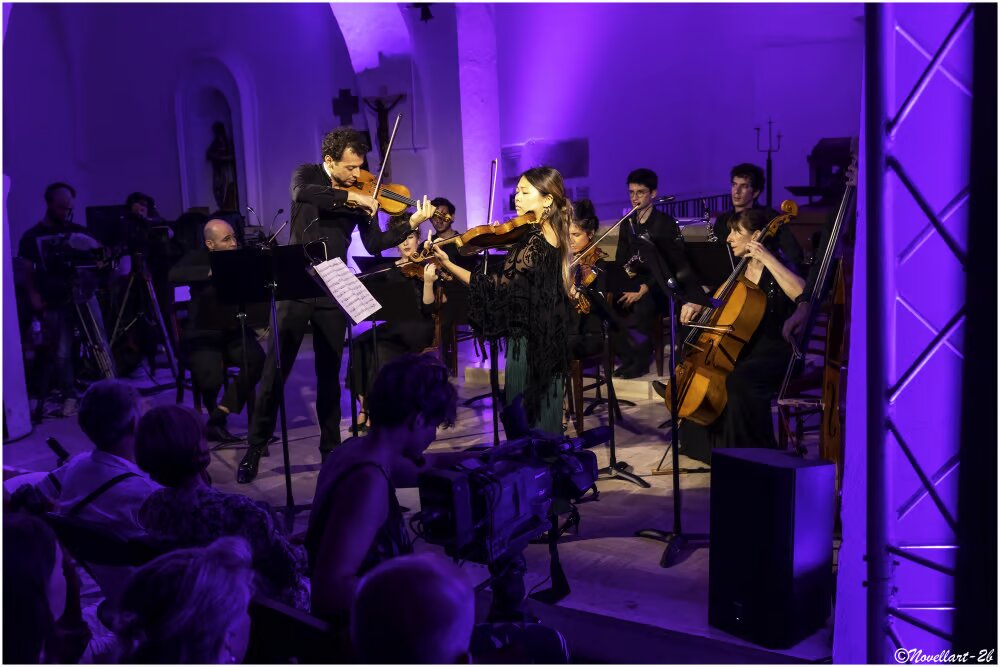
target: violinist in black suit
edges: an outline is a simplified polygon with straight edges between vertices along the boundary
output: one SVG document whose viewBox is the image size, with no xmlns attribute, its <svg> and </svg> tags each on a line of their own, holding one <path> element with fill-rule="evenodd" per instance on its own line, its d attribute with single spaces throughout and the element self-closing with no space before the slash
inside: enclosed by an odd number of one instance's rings
<svg viewBox="0 0 1000 667">
<path fill-rule="evenodd" d="M 425 195 L 416 212 L 411 215 L 408 230 L 405 225 L 383 232 L 374 216 L 378 204 L 374 199 L 350 188 L 358 181 L 365 155 L 370 149 L 362 135 L 352 128 L 340 127 L 324 136 L 321 147 L 322 163 L 301 165 L 293 172 L 290 190 L 292 199 L 290 243 L 312 244 L 310 251 L 314 256 L 338 257 L 346 262 L 346 254 L 354 228 L 358 227 L 365 247 L 372 255 L 396 245 L 433 214 L 434 208 Z M 317 410 L 321 432 L 319 448 L 324 458 L 340 441 L 340 424 L 341 416 L 339 374 L 347 324 L 347 318 L 332 299 L 325 297 L 279 302 L 277 313 L 283 375 L 287 379 L 306 330 L 311 321 L 317 381 Z M 256 402 L 248 438 L 250 446 L 239 467 L 237 481 L 246 484 L 256 477 L 260 457 L 275 429 L 279 398 L 275 395 L 276 359 L 273 350 L 269 350 Z"/>
</svg>

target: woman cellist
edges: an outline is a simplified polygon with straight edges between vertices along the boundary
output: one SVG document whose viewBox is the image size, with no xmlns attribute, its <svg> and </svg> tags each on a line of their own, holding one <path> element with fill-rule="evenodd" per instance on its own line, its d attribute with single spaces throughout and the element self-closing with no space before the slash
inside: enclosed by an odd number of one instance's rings
<svg viewBox="0 0 1000 667">
<path fill-rule="evenodd" d="M 487 338 L 504 338 L 506 342 L 504 403 L 507 407 L 521 397 L 529 427 L 555 433 L 561 432 L 563 391 L 569 366 L 568 335 L 571 329 L 569 318 L 569 295 L 571 290 L 569 229 L 573 218 L 572 206 L 565 196 L 562 175 L 552 167 L 537 167 L 525 171 L 518 180 L 514 207 L 519 217 L 533 212 L 540 224 L 534 224 L 508 252 L 500 274 L 473 273 L 453 263 L 442 247 L 434 246 L 434 252 L 444 267 L 462 282 L 470 285 L 469 320 L 476 331 Z"/>
<path fill-rule="evenodd" d="M 757 241 L 758 233 L 769 224 L 767 214 L 761 209 L 746 209 L 729 221 L 728 243 L 737 258 L 750 257 L 744 277 L 759 287 L 767 298 L 767 307 L 759 326 L 746 345 L 726 379 L 727 401 L 721 416 L 706 428 L 688 421 L 682 424 L 680 434 L 685 456 L 708 462 L 711 449 L 718 447 L 778 447 L 770 407 L 772 397 L 778 390 L 791 355 L 791 348 L 782 335 L 782 325 L 794 308 L 794 301 L 803 291 L 805 280 L 783 263 L 766 244 Z M 697 321 L 703 307 L 687 303 L 681 309 L 680 320 L 683 325 Z M 662 396 L 663 384 L 656 382 L 653 388 Z"/>
</svg>

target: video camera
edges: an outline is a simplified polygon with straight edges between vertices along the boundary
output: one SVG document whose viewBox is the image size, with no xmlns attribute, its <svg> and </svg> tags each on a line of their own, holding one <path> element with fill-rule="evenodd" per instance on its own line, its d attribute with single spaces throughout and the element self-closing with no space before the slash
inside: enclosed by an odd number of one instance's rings
<svg viewBox="0 0 1000 667">
<path fill-rule="evenodd" d="M 431 469 L 422 474 L 418 481 L 421 509 L 414 519 L 414 530 L 429 543 L 444 546 L 447 554 L 454 558 L 487 564 L 519 554 L 531 540 L 538 538 L 551 528 L 553 516 L 566 512 L 592 488 L 596 494 L 595 480 L 599 477 L 596 456 L 589 448 L 609 441 L 611 433 L 608 427 L 600 427 L 585 432 L 576 439 L 539 433 L 508 441 L 496 447 L 476 446 L 466 450 L 470 456 L 452 469 Z"/>
</svg>

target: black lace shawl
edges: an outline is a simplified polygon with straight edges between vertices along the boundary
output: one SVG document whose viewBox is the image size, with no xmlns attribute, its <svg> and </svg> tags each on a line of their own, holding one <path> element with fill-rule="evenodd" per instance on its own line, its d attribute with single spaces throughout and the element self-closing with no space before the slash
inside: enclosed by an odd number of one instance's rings
<svg viewBox="0 0 1000 667">
<path fill-rule="evenodd" d="M 519 346 L 521 339 L 526 342 L 527 379 L 523 402 L 529 423 L 534 423 L 540 414 L 542 399 L 552 380 L 567 377 L 570 359 L 568 337 L 571 331 L 569 305 L 562 282 L 559 249 L 551 247 L 538 227 L 509 250 L 502 271 L 498 274 L 484 274 L 480 271 L 473 272 L 470 284 L 469 321 L 475 331 L 486 339 L 506 338 L 508 346 Z"/>
</svg>

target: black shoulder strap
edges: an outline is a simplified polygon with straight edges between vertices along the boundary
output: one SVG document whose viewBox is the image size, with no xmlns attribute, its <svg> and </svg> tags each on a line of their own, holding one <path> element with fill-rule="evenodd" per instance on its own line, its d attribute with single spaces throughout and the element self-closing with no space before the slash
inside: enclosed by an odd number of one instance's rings
<svg viewBox="0 0 1000 667">
<path fill-rule="evenodd" d="M 51 484 L 58 494 L 62 492 L 62 486 L 58 479 L 53 472 L 49 472 L 46 478 Z"/>
<path fill-rule="evenodd" d="M 108 480 L 71 508 L 66 514 L 72 517 L 78 516 L 81 511 L 87 506 L 110 489 L 126 479 L 139 476 L 134 472 L 125 472 Z"/>
</svg>

